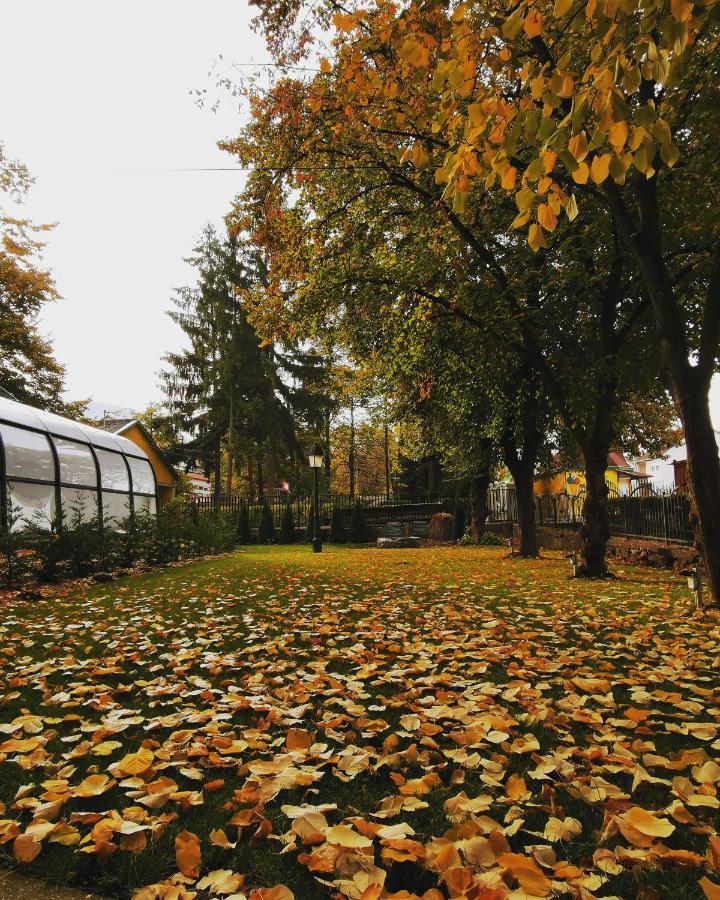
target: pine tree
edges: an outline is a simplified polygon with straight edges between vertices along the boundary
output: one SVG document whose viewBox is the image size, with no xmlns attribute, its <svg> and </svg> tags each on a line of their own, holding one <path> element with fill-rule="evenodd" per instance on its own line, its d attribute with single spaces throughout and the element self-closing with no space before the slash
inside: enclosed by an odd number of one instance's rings
<svg viewBox="0 0 720 900">
<path fill-rule="evenodd" d="M 465 506 L 462 501 L 457 500 L 454 507 L 452 537 L 453 541 L 457 541 L 464 537 L 466 525 L 466 513 Z"/>
<path fill-rule="evenodd" d="M 344 521 L 343 510 L 338 506 L 334 506 L 332 510 L 329 538 L 329 542 L 335 544 L 343 544 L 347 542 L 347 536 Z"/>
<path fill-rule="evenodd" d="M 287 502 L 284 508 L 280 526 L 279 539 L 279 543 L 284 544 L 291 544 L 295 542 L 295 525 L 291 504 Z"/>
<path fill-rule="evenodd" d="M 245 545 L 251 543 L 251 533 L 248 505 L 243 501 L 240 507 L 237 524 L 237 537 L 238 543 Z"/>
<path fill-rule="evenodd" d="M 257 538 L 258 544 L 268 544 L 275 542 L 275 526 L 272 511 L 266 501 L 261 508 L 259 517 Z"/>
<path fill-rule="evenodd" d="M 353 506 L 351 516 L 349 538 L 351 543 L 365 543 L 367 538 L 367 524 L 364 509 L 360 501 L 356 501 Z"/>
</svg>

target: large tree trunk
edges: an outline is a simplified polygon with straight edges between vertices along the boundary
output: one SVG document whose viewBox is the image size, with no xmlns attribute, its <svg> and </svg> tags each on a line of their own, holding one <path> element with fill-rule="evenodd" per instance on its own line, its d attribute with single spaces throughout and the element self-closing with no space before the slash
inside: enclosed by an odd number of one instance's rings
<svg viewBox="0 0 720 900">
<path fill-rule="evenodd" d="M 515 484 L 520 538 L 519 555 L 526 557 L 537 557 L 539 554 L 537 537 L 534 490 L 534 459 L 533 464 L 529 465 L 524 461 L 510 470 Z"/>
<path fill-rule="evenodd" d="M 591 577 L 601 577 L 607 574 L 605 556 L 610 533 L 608 510 L 608 489 L 605 477 L 607 464 L 608 446 L 584 448 L 583 454 L 586 480 L 586 496 L 583 508 L 583 522 L 579 532 L 582 543 L 582 556 L 585 574 Z"/>
<path fill-rule="evenodd" d="M 327 488 L 329 492 L 332 486 L 331 483 L 331 475 L 332 471 L 331 466 L 332 459 L 331 452 L 331 417 L 329 411 L 325 419 L 325 436 L 324 459 L 325 472 L 327 480 Z"/>
<path fill-rule="evenodd" d="M 216 512 L 219 510 L 219 504 L 222 487 L 221 454 L 221 442 L 219 436 L 214 448 L 213 459 L 214 474 L 213 485 L 213 492 L 214 508 Z"/>
<path fill-rule="evenodd" d="M 391 486 L 390 452 L 389 447 L 389 428 L 387 420 L 384 425 L 384 465 L 385 487 L 386 500 L 390 500 Z"/>
<path fill-rule="evenodd" d="M 351 500 L 355 498 L 356 482 L 356 463 L 355 440 L 354 402 L 351 398 L 350 403 L 350 436 L 348 464 L 349 474 L 349 495 Z"/>
<path fill-rule="evenodd" d="M 677 390 L 676 397 L 685 432 L 688 466 L 688 485 L 690 489 L 691 517 L 695 532 L 696 545 L 701 556 L 708 581 L 710 592 L 715 602 L 720 602 L 720 462 L 717 443 L 709 411 L 707 392 Z"/>
<path fill-rule="evenodd" d="M 473 477 L 471 481 L 471 533 L 480 538 L 485 533 L 485 525 L 488 515 L 488 505 L 487 500 L 491 477 L 489 472 L 485 472 Z"/>
</svg>

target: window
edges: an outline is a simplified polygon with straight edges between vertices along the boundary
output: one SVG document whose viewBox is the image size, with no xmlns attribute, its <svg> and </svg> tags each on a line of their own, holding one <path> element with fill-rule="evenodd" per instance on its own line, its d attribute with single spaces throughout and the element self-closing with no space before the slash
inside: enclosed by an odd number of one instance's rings
<svg viewBox="0 0 720 900">
<path fill-rule="evenodd" d="M 104 523 L 110 526 L 118 525 L 130 516 L 130 498 L 128 494 L 112 493 L 103 493 L 103 511 Z"/>
<path fill-rule="evenodd" d="M 137 515 L 152 513 L 153 515 L 156 511 L 156 500 L 154 496 L 148 496 L 136 495 L 134 498 L 134 510 Z"/>
<path fill-rule="evenodd" d="M 13 531 L 21 531 L 33 525 L 43 528 L 50 528 L 55 516 L 55 488 L 53 484 L 33 484 L 8 481 L 8 505 L 10 509 L 11 523 Z"/>
<path fill-rule="evenodd" d="M 52 438 L 58 453 L 60 468 L 60 481 L 69 484 L 97 487 L 97 473 L 93 456 L 90 448 L 86 445 L 62 438 Z"/>
<path fill-rule="evenodd" d="M 152 469 L 148 461 L 132 457 L 127 458 L 131 470 L 132 478 L 132 486 L 134 494 L 155 494 L 155 482 Z"/>
<path fill-rule="evenodd" d="M 124 458 L 121 454 L 102 449 L 96 449 L 100 466 L 101 476 L 101 485 L 103 489 L 113 490 L 128 491 L 130 487 L 128 473 Z"/>
<path fill-rule="evenodd" d="M 16 477 L 40 481 L 55 481 L 55 471 L 54 460 L 47 436 L 40 433 L 2 424 L 0 428 L 5 454 L 6 474 L 8 478 Z"/>
<path fill-rule="evenodd" d="M 67 487 L 61 487 L 61 499 L 63 518 L 64 523 L 70 525 L 89 521 L 98 516 L 98 500 L 96 491 Z"/>
</svg>

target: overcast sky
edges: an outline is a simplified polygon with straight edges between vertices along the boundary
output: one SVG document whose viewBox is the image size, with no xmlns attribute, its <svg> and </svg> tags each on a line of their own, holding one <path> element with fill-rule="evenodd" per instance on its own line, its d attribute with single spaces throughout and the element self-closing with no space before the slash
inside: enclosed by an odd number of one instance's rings
<svg viewBox="0 0 720 900">
<path fill-rule="evenodd" d="M 192 272 L 183 262 L 206 221 L 220 222 L 244 176 L 238 172 L 170 172 L 161 170 L 235 165 L 234 160 L 217 149 L 216 140 L 238 133 L 242 115 L 228 98 L 216 113 L 198 108 L 190 91 L 206 88 L 216 98 L 215 74 L 235 64 L 268 60 L 262 41 L 249 27 L 251 13 L 244 0 L 128 0 L 121 4 L 88 0 L 23 0 L 19 3 L 3 3 L 0 37 L 0 135 L 9 157 L 24 161 L 36 182 L 22 209 L 36 221 L 57 221 L 45 254 L 63 298 L 43 315 L 42 329 L 52 339 L 58 359 L 66 366 L 68 398 L 93 397 L 102 402 L 137 408 L 160 398 L 157 375 L 163 353 L 180 345 L 181 333 L 166 315 L 173 287 L 189 282 Z"/>
</svg>

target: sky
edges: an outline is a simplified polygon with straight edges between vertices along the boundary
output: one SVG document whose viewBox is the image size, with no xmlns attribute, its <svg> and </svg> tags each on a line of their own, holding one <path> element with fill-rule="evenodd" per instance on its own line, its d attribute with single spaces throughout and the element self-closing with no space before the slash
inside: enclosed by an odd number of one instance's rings
<svg viewBox="0 0 720 900">
<path fill-rule="evenodd" d="M 8 156 L 25 162 L 36 182 L 19 211 L 38 222 L 57 222 L 44 254 L 62 298 L 43 313 L 40 330 L 51 339 L 58 360 L 66 366 L 67 399 L 95 398 L 94 409 L 104 405 L 140 409 L 162 397 L 157 378 L 163 354 L 182 345 L 182 334 L 166 314 L 174 288 L 193 280 L 192 271 L 184 262 L 205 222 L 220 223 L 245 176 L 240 172 L 171 172 L 175 169 L 233 166 L 235 161 L 216 147 L 218 139 L 237 135 L 243 119 L 236 102 L 215 88 L 217 73 L 233 74 L 232 65 L 269 60 L 261 38 L 250 29 L 251 12 L 245 0 L 126 0 L 121 4 L 88 0 L 27 0 L 3 4 L 0 48 L 0 136 Z M 205 89 L 211 100 L 224 97 L 217 112 L 199 108 L 191 92 Z"/>
</svg>

